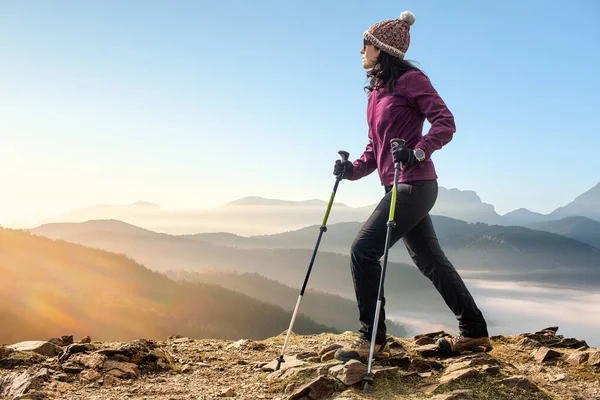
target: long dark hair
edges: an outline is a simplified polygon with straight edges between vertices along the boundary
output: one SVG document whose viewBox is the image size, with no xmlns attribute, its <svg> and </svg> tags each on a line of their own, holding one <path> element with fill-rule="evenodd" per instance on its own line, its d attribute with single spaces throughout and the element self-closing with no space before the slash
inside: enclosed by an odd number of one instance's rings
<svg viewBox="0 0 600 400">
<path fill-rule="evenodd" d="M 380 51 L 375 67 L 368 72 L 367 77 L 370 78 L 369 83 L 364 89 L 369 92 L 382 88 L 387 84 L 391 94 L 395 94 L 394 88 L 396 80 L 406 72 L 412 70 L 417 70 L 421 72 L 423 71 L 416 66 L 414 62 L 396 57 L 395 57 L 384 51 Z"/>
</svg>

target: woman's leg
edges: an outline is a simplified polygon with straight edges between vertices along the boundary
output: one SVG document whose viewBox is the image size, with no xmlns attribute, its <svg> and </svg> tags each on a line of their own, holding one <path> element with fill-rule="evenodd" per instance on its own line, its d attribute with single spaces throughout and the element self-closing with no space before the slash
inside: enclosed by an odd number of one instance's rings
<svg viewBox="0 0 600 400">
<path fill-rule="evenodd" d="M 359 335 L 364 341 L 370 342 L 372 335 L 375 311 L 381 274 L 381 265 L 380 260 L 384 253 L 388 219 L 391 200 L 391 192 L 387 192 L 356 236 L 351 248 L 351 270 L 358 307 L 360 324 Z M 437 192 L 437 184 L 433 181 L 424 181 L 411 184 L 399 184 L 398 188 L 395 215 L 396 225 L 392 232 L 390 247 L 417 225 L 433 206 Z M 339 359 L 362 358 L 364 352 L 368 353 L 369 349 L 368 344 L 362 343 L 350 349 L 342 349 L 336 355 Z M 385 298 L 383 296 L 375 344 L 384 345 L 386 341 L 385 306 Z"/>
<path fill-rule="evenodd" d="M 410 255 L 418 268 L 434 285 L 456 317 L 459 323 L 459 330 L 462 336 L 475 338 L 488 336 L 487 325 L 483 316 L 462 279 L 452 264 L 445 255 L 439 244 L 430 216 L 427 215 L 409 232 L 404 236 L 403 240 Z"/>
</svg>

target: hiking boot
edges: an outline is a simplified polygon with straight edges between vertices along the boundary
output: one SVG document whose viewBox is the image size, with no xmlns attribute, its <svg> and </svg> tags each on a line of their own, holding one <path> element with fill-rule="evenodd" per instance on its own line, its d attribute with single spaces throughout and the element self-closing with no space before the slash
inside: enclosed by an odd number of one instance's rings
<svg viewBox="0 0 600 400">
<path fill-rule="evenodd" d="M 450 353 L 461 354 L 467 352 L 488 352 L 493 349 L 489 337 L 485 337 L 473 338 L 465 337 L 459 334 L 455 338 L 446 337 L 440 338 L 436 343 L 440 352 L 449 354 Z"/>
<path fill-rule="evenodd" d="M 349 347 L 338 349 L 334 356 L 336 359 L 344 362 L 355 359 L 364 363 L 368 362 L 371 343 L 372 342 L 359 338 Z M 387 343 L 383 345 L 375 344 L 373 358 L 375 360 L 379 360 L 387 358 L 391 356 L 391 352 Z"/>
</svg>

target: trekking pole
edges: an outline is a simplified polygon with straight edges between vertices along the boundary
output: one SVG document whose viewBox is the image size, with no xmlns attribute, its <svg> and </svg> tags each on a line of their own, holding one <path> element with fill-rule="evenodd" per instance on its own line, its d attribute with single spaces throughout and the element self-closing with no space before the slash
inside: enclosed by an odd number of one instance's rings
<svg viewBox="0 0 600 400">
<path fill-rule="evenodd" d="M 391 234 L 392 230 L 396 226 L 394 219 L 397 194 L 397 189 L 399 177 L 399 173 L 402 167 L 401 163 L 399 162 L 395 164 L 395 170 L 393 187 L 392 191 L 388 222 L 387 223 L 387 229 L 384 256 L 379 285 L 373 328 L 369 355 L 367 372 L 363 378 L 364 384 L 363 392 L 367 393 L 371 391 L 371 385 L 373 381 L 373 376 L 371 371 L 376 337 L 383 295 L 383 289 L 388 257 Z M 405 142 L 401 139 L 392 139 L 391 141 L 392 150 L 399 146 L 403 147 Z"/>
<path fill-rule="evenodd" d="M 282 362 L 285 362 L 283 357 L 297 314 L 301 302 L 308 282 L 309 278 L 316 256 L 319 245 L 323 234 L 327 229 L 326 225 L 331 209 L 339 183 L 341 180 L 345 172 L 345 166 L 344 164 L 342 173 L 336 176 L 335 184 L 334 185 L 323 221 L 320 227 L 320 231 L 318 237 L 303 284 L 289 325 L 280 356 L 277 359 L 277 364 L 275 371 L 279 370 Z M 349 153 L 345 151 L 339 151 L 338 153 L 341 157 L 343 162 L 347 161 L 349 157 Z"/>
</svg>

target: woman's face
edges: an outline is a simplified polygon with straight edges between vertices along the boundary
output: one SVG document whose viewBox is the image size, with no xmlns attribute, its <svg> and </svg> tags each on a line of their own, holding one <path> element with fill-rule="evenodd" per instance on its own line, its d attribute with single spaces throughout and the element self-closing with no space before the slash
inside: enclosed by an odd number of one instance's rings
<svg viewBox="0 0 600 400">
<path fill-rule="evenodd" d="M 362 56 L 362 63 L 364 69 L 372 69 L 376 64 L 378 56 L 381 51 L 368 41 L 364 40 L 364 44 L 362 49 L 359 51 Z"/>
</svg>

